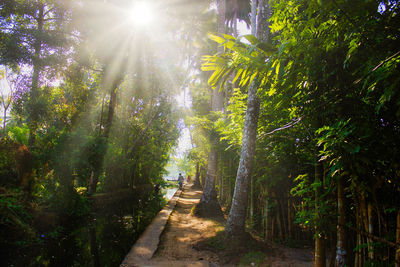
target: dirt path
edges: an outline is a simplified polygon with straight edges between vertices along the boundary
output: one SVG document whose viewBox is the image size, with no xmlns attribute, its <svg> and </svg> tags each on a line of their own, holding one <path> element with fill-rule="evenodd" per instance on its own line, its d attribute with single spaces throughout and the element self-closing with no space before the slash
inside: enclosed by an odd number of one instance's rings
<svg viewBox="0 0 400 267">
<path fill-rule="evenodd" d="M 175 207 L 161 236 L 157 250 L 150 260 L 141 266 L 166 266 L 170 267 L 189 266 L 257 266 L 280 267 L 303 267 L 312 266 L 312 256 L 308 250 L 300 249 L 288 248 L 271 243 L 266 244 L 261 242 L 249 244 L 241 244 L 238 250 L 228 244 L 222 243 L 222 245 L 209 244 L 209 240 L 216 236 L 224 230 L 224 221 L 217 221 L 209 219 L 198 218 L 192 215 L 191 211 L 194 205 L 199 202 L 202 192 L 197 190 L 191 189 L 189 185 L 186 185 L 177 202 Z M 252 259 L 252 255 L 262 255 L 258 258 Z"/>
<path fill-rule="evenodd" d="M 160 243 L 157 250 L 150 263 L 157 265 L 164 262 L 174 262 L 173 266 L 207 266 L 215 264 L 219 262 L 217 255 L 210 251 L 200 251 L 195 249 L 194 245 L 198 242 L 216 235 L 217 231 L 223 231 L 223 226 L 216 221 L 199 218 L 191 215 L 191 210 L 195 204 L 199 202 L 202 192 L 191 189 L 186 185 L 167 224 L 164 232 L 161 237 Z"/>
</svg>

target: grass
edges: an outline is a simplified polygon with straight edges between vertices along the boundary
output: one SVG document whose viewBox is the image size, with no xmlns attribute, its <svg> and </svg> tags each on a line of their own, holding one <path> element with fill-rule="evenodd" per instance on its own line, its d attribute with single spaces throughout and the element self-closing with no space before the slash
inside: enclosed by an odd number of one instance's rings
<svg viewBox="0 0 400 267">
<path fill-rule="evenodd" d="M 243 256 L 240 261 L 239 263 L 239 267 L 243 266 L 260 266 L 260 265 L 264 260 L 266 257 L 266 256 L 263 252 L 257 251 L 254 252 L 252 251 Z"/>
</svg>

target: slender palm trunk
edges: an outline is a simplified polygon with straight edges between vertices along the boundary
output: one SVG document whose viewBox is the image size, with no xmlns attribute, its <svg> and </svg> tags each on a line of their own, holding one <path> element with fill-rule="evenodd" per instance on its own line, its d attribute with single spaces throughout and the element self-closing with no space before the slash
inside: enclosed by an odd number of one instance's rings
<svg viewBox="0 0 400 267">
<path fill-rule="evenodd" d="M 228 236 L 242 236 L 245 231 L 245 223 L 248 203 L 249 183 L 252 173 L 255 151 L 257 129 L 260 106 L 260 102 L 257 93 L 257 86 L 253 82 L 248 91 L 247 108 L 246 112 L 243 132 L 243 136 L 239 166 L 237 172 L 235 189 L 231 207 L 225 230 Z M 258 0 L 258 14 L 256 14 L 257 1 L 252 0 L 252 33 L 256 35 L 262 42 L 268 42 L 269 28 L 265 26 L 269 17 L 268 1 L 262 0 Z"/>
<path fill-rule="evenodd" d="M 316 187 L 315 192 L 315 211 L 317 215 L 316 214 L 315 231 L 315 248 L 314 263 L 314 267 L 325 267 L 326 265 L 325 242 L 323 234 L 319 226 L 319 220 L 320 222 L 322 216 L 320 210 L 320 196 L 321 192 L 319 187 Z M 317 184 L 321 182 L 322 180 L 322 164 L 318 161 L 315 166 L 315 183 Z"/>
<path fill-rule="evenodd" d="M 267 197 L 266 195 L 266 201 L 265 206 L 266 204 L 265 211 L 265 240 L 272 240 L 272 224 L 271 207 L 270 209 L 271 204 L 271 200 L 270 191 L 268 187 L 266 190 Z"/>
<path fill-rule="evenodd" d="M 200 177 L 200 165 L 198 161 L 196 164 L 196 170 L 193 186 L 193 188 L 199 189 L 201 188 Z"/>
<path fill-rule="evenodd" d="M 218 154 L 217 147 L 218 141 L 217 136 L 213 135 L 210 138 L 211 147 L 209 152 L 208 159 L 207 174 L 202 196 L 198 205 L 196 206 L 195 213 L 198 216 L 205 216 L 205 217 L 217 215 L 222 215 L 221 208 L 217 198 L 217 193 L 215 187 L 217 169 L 218 161 Z M 225 24 L 226 0 L 216 0 L 218 16 L 217 19 L 217 31 L 220 33 L 225 33 Z M 212 111 L 221 111 L 223 108 L 223 96 L 219 89 L 214 89 L 212 95 Z M 223 53 L 223 50 L 218 51 Z"/>
<path fill-rule="evenodd" d="M 250 183 L 250 208 L 249 208 L 250 224 L 252 229 L 254 226 L 254 207 L 254 199 L 255 195 L 254 190 L 254 186 L 255 180 L 254 176 L 251 176 Z"/>
<path fill-rule="evenodd" d="M 337 236 L 337 240 L 336 263 L 336 267 L 342 267 L 346 266 L 346 256 L 347 252 L 345 242 L 346 244 L 347 236 L 345 227 L 346 221 L 345 199 L 344 184 L 344 178 L 340 176 L 338 180 L 337 191 L 337 205 L 338 213 Z"/>
<path fill-rule="evenodd" d="M 396 267 L 400 267 L 400 248 L 398 244 L 400 244 L 400 209 L 398 209 L 397 214 L 397 219 L 396 236 L 396 242 L 398 246 L 394 249 L 396 249 L 395 256 L 395 265 Z"/>
<path fill-rule="evenodd" d="M 249 181 L 251 174 L 253 165 L 255 150 L 255 144 L 260 103 L 256 93 L 256 86 L 250 86 L 248 94 L 247 110 L 246 112 L 241 154 L 238 171 L 237 170 L 236 182 L 232 204 L 226 226 L 226 231 L 229 236 L 243 236 L 245 229 L 245 223 L 248 199 Z"/>
<path fill-rule="evenodd" d="M 373 207 L 371 202 L 369 201 L 367 205 L 368 221 L 368 232 L 372 237 L 373 235 Z M 373 260 L 374 258 L 374 249 L 372 245 L 373 241 L 374 241 L 372 238 L 368 237 L 368 256 L 369 260 Z"/>
<path fill-rule="evenodd" d="M 293 224 L 291 208 L 290 192 L 288 190 L 287 192 L 287 217 L 288 233 L 288 237 L 290 240 L 293 236 Z"/>
</svg>

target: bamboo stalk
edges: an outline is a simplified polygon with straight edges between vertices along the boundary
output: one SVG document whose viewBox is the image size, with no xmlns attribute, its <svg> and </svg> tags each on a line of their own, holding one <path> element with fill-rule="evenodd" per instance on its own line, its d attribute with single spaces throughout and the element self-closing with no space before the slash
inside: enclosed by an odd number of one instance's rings
<svg viewBox="0 0 400 267">
<path fill-rule="evenodd" d="M 395 267 L 400 267 L 400 233 L 400 209 L 398 209 L 397 215 L 397 219 L 396 236 L 396 241 L 397 245 L 395 255 Z"/>
<path fill-rule="evenodd" d="M 343 177 L 339 177 L 338 181 L 337 190 L 337 203 L 338 215 L 337 236 L 337 240 L 336 263 L 336 267 L 342 267 L 346 266 L 346 257 L 347 251 L 345 243 L 347 239 L 346 230 L 344 226 L 346 223 L 345 199 L 344 185 L 344 181 Z"/>
<path fill-rule="evenodd" d="M 367 208 L 368 214 L 368 233 L 371 235 L 373 235 L 373 208 L 371 202 L 368 202 Z M 374 258 L 374 249 L 372 245 L 372 241 L 373 241 L 369 236 L 368 238 L 368 256 L 369 260 L 373 260 Z"/>
</svg>

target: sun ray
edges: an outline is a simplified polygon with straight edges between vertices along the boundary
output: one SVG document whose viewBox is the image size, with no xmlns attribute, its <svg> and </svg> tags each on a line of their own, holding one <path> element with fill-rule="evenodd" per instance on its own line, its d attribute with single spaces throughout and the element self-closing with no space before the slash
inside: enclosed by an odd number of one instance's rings
<svg viewBox="0 0 400 267">
<path fill-rule="evenodd" d="M 131 9 L 129 11 L 128 17 L 130 22 L 134 25 L 139 26 L 145 26 L 152 22 L 154 18 L 154 10 L 152 6 L 151 6 L 149 2 L 141 1 L 136 3 L 135 3 Z"/>
</svg>

